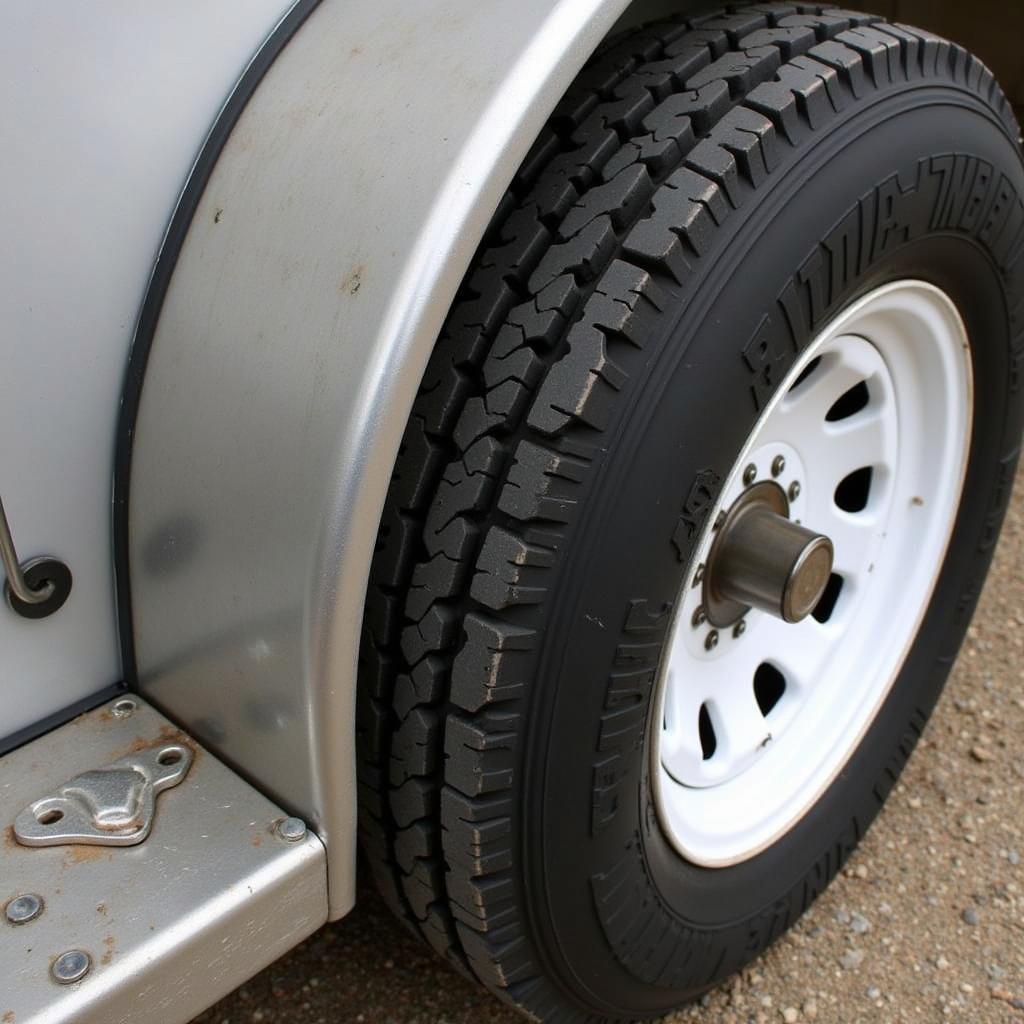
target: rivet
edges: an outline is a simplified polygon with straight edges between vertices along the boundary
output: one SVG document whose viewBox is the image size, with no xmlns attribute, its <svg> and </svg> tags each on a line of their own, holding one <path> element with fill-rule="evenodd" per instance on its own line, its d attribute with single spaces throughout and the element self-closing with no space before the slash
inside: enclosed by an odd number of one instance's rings
<svg viewBox="0 0 1024 1024">
<path fill-rule="evenodd" d="M 772 476 L 777 478 L 779 476 L 785 471 L 786 462 L 784 456 L 778 455 L 773 460 L 771 467 Z"/>
<path fill-rule="evenodd" d="M 754 483 L 757 478 L 757 467 L 752 462 L 744 469 L 743 476 L 743 483 L 748 486 Z"/>
<path fill-rule="evenodd" d="M 25 924 L 39 916 L 42 912 L 44 906 L 42 898 L 35 894 L 27 893 L 15 897 L 8 902 L 5 908 L 5 915 L 8 922 L 15 925 Z"/>
<path fill-rule="evenodd" d="M 718 646 L 719 640 L 719 634 L 717 630 L 712 630 L 707 636 L 705 640 L 705 648 L 709 651 L 713 650 Z"/>
<path fill-rule="evenodd" d="M 788 496 L 790 501 L 794 501 L 801 495 L 801 484 L 797 481 L 793 481 L 788 490 Z"/>
<path fill-rule="evenodd" d="M 278 824 L 276 829 L 278 836 L 287 842 L 298 842 L 305 838 L 307 834 L 307 827 L 305 823 L 302 819 L 295 817 L 288 817 L 281 820 Z"/>
<path fill-rule="evenodd" d="M 58 984 L 69 984 L 79 981 L 87 974 L 91 967 L 91 958 L 87 952 L 77 949 L 73 949 L 63 953 L 56 958 L 51 968 L 51 975 Z"/>
<path fill-rule="evenodd" d="M 704 606 L 700 605 L 694 610 L 691 621 L 694 628 L 698 628 L 706 622 L 706 614 Z"/>
<path fill-rule="evenodd" d="M 737 622 L 733 628 L 733 635 L 737 638 L 741 637 L 746 631 L 746 619 L 742 619 Z"/>
<path fill-rule="evenodd" d="M 126 718 L 131 716 L 137 708 L 137 702 L 130 698 L 123 698 L 116 702 L 111 710 L 113 715 L 118 718 Z"/>
</svg>

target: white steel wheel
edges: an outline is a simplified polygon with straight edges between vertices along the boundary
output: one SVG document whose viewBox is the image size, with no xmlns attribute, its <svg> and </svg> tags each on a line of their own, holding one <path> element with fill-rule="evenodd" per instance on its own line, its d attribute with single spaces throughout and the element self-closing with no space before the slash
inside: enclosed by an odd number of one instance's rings
<svg viewBox="0 0 1024 1024">
<path fill-rule="evenodd" d="M 908 279 L 880 287 L 845 310 L 806 348 L 758 422 L 726 482 L 700 542 L 680 598 L 659 676 L 660 727 L 653 730 L 653 773 L 655 801 L 661 824 L 677 851 L 694 864 L 718 868 L 742 862 L 768 847 L 801 819 L 843 767 L 867 730 L 897 675 L 930 600 L 958 510 L 968 456 L 973 399 L 970 353 L 966 329 L 950 297 L 931 284 Z M 741 602 L 713 616 L 716 534 L 754 488 L 782 496 L 782 516 L 831 542 L 835 561 L 814 584 L 813 611 L 797 623 Z"/>
</svg>

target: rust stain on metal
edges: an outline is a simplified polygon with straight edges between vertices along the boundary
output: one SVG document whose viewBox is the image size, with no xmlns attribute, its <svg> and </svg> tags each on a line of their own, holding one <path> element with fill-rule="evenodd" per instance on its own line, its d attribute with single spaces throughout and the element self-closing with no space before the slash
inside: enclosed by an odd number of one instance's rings
<svg viewBox="0 0 1024 1024">
<path fill-rule="evenodd" d="M 64 855 L 63 866 L 67 868 L 71 865 L 112 859 L 112 852 L 110 848 L 96 845 L 82 844 L 72 844 L 66 846 Z"/>
<path fill-rule="evenodd" d="M 115 950 L 115 940 L 112 935 L 108 935 L 103 939 L 103 943 L 105 950 L 101 957 L 101 964 L 106 965 L 110 963 L 113 957 Z"/>
<path fill-rule="evenodd" d="M 13 824 L 4 829 L 3 834 L 3 844 L 5 849 L 14 850 L 22 848 L 15 837 Z"/>
<path fill-rule="evenodd" d="M 161 727 L 156 739 L 151 736 L 143 736 L 139 735 L 130 743 L 114 752 L 111 756 L 111 761 L 118 760 L 124 757 L 171 743 L 179 744 L 188 748 L 193 756 L 193 766 L 200 760 L 202 753 L 201 749 L 194 744 L 190 737 L 181 730 L 168 724 Z"/>
<path fill-rule="evenodd" d="M 8 1010 L 0 1017 L 0 1021 L 4 1024 L 14 1024 L 15 1020 L 15 1015 L 13 1010 Z"/>
<path fill-rule="evenodd" d="M 365 272 L 365 265 L 361 263 L 344 275 L 339 283 L 339 291 L 344 294 L 355 295 L 361 286 L 362 277 Z"/>
</svg>

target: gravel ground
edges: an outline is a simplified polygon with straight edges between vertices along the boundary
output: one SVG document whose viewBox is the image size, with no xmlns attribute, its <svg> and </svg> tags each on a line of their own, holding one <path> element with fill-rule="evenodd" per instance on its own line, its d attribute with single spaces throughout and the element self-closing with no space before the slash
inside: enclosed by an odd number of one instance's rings
<svg viewBox="0 0 1024 1024">
<path fill-rule="evenodd" d="M 946 693 L 900 784 L 848 868 L 790 933 L 734 980 L 668 1021 L 710 1024 L 774 1024 L 780 1022 L 942 1021 L 1024 1022 L 1024 706 L 1024 476 L 1022 472 L 986 591 Z M 395 922 L 374 892 L 364 885 L 356 910 L 347 919 L 326 928 L 196 1020 L 205 1024 L 337 1024 L 356 1021 L 371 1024 L 511 1024 L 523 1020 L 450 970 Z"/>
</svg>

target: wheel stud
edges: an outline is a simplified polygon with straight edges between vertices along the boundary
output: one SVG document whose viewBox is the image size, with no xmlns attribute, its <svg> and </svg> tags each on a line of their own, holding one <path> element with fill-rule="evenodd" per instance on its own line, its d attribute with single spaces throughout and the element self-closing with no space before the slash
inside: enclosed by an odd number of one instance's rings
<svg viewBox="0 0 1024 1024">
<path fill-rule="evenodd" d="M 698 628 L 706 622 L 706 613 L 702 604 L 695 609 L 692 618 L 692 624 L 694 628 Z"/>
<path fill-rule="evenodd" d="M 772 476 L 777 478 L 782 474 L 785 469 L 786 463 L 784 456 L 778 455 L 772 460 L 771 470 Z"/>
<path fill-rule="evenodd" d="M 790 486 L 788 490 L 788 496 L 790 501 L 794 501 L 801 495 L 801 486 L 798 481 L 794 481 Z"/>
<path fill-rule="evenodd" d="M 742 619 L 733 626 L 733 636 L 737 638 L 741 637 L 746 631 L 746 619 Z"/>
<path fill-rule="evenodd" d="M 719 634 L 717 630 L 713 630 L 707 634 L 705 641 L 705 648 L 709 651 L 713 650 L 718 646 L 719 640 Z"/>
<path fill-rule="evenodd" d="M 745 469 L 743 473 L 743 481 L 745 485 L 750 486 L 757 478 L 757 469 L 755 464 L 749 464 Z"/>
</svg>

